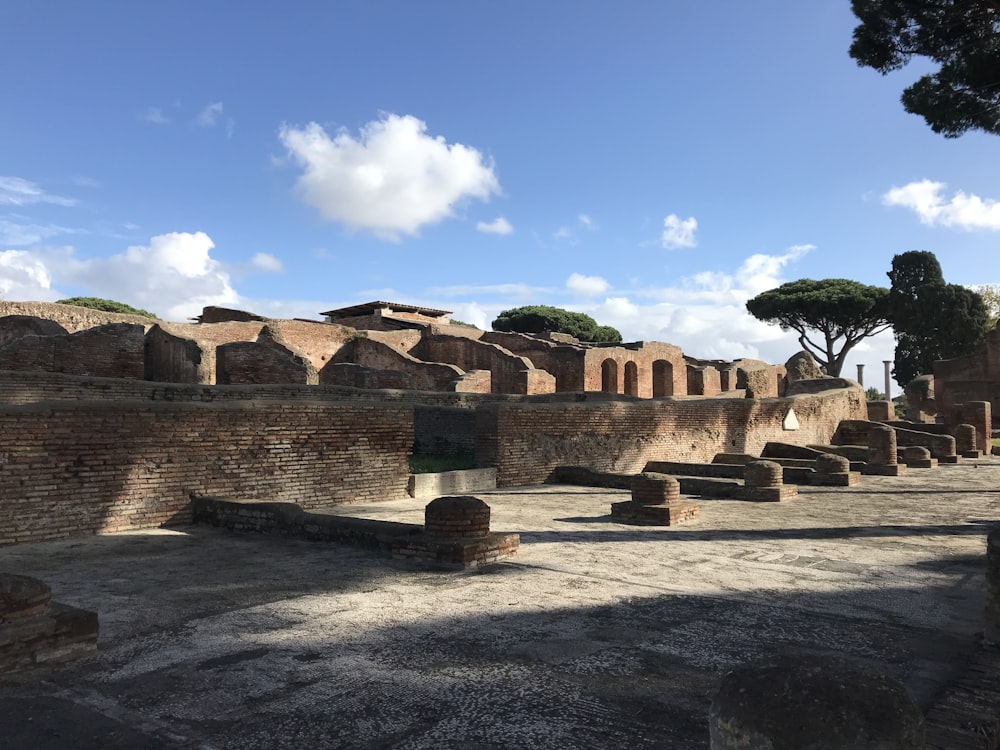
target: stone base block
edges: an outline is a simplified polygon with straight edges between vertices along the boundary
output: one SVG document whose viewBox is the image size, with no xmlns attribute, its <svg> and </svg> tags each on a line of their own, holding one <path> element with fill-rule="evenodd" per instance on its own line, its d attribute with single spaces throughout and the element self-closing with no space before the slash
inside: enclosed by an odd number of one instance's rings
<svg viewBox="0 0 1000 750">
<path fill-rule="evenodd" d="M 905 465 L 909 468 L 917 468 L 921 469 L 928 468 L 936 468 L 938 465 L 938 459 L 931 458 L 929 459 L 920 459 L 907 461 Z"/>
<path fill-rule="evenodd" d="M 798 495 L 798 487 L 794 485 L 783 485 L 775 487 L 743 487 L 738 490 L 735 496 L 736 499 L 761 502 L 780 502 L 792 499 Z"/>
<path fill-rule="evenodd" d="M 937 460 L 938 460 L 940 464 L 956 464 L 960 462 L 961 458 L 957 455 L 939 456 Z"/>
<path fill-rule="evenodd" d="M 861 475 L 857 470 L 844 473 L 832 473 L 826 474 L 817 472 L 808 476 L 808 484 L 815 486 L 855 486 L 859 484 L 861 480 Z"/>
<path fill-rule="evenodd" d="M 611 509 L 612 519 L 617 522 L 630 524 L 670 526 L 698 519 L 700 508 L 696 502 L 684 501 L 662 505 L 647 505 L 633 501 L 624 501 L 612 504 Z"/>
<path fill-rule="evenodd" d="M 72 659 L 97 650 L 98 618 L 96 613 L 51 601 L 47 611 L 43 614 L 0 625 L 0 674 L 28 668 L 45 663 Z"/>
<path fill-rule="evenodd" d="M 426 498 L 431 499 L 447 495 L 460 494 L 496 488 L 496 468 L 482 468 L 435 473 L 410 475 L 407 490 L 411 497 L 422 499 Z"/>
<path fill-rule="evenodd" d="M 971 450 L 969 451 L 962 451 L 960 454 L 962 458 L 971 459 L 978 459 L 982 457 L 981 451 L 977 450 Z"/>
<path fill-rule="evenodd" d="M 496 562 L 515 555 L 519 547 L 519 535 L 515 533 L 491 533 L 484 537 L 472 538 L 455 538 L 443 539 L 424 534 L 393 540 L 391 553 L 393 558 L 400 559 L 428 561 L 442 567 L 463 569 L 472 568 Z"/>
<path fill-rule="evenodd" d="M 906 465 L 902 464 L 882 465 L 876 464 L 865 464 L 861 474 L 875 476 L 899 476 L 905 473 L 906 469 Z"/>
</svg>

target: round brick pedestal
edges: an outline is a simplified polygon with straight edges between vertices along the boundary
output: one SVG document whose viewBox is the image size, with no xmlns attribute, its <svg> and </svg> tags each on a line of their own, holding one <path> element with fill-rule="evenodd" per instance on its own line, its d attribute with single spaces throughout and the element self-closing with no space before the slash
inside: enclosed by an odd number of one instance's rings
<svg viewBox="0 0 1000 750">
<path fill-rule="evenodd" d="M 483 501 L 473 496 L 448 496 L 435 499 L 425 507 L 425 532 L 430 536 L 449 538 L 475 538 L 488 536 L 490 532 L 490 507 Z"/>
<path fill-rule="evenodd" d="M 753 461 L 746 464 L 744 470 L 744 480 L 747 488 L 758 488 L 779 487 L 783 485 L 783 469 L 778 463 L 767 461 Z"/>
<path fill-rule="evenodd" d="M 38 616 L 44 614 L 48 609 L 51 596 L 51 591 L 49 586 L 40 580 L 26 576 L 12 574 L 0 573 L 0 623 L 7 623 Z"/>
</svg>

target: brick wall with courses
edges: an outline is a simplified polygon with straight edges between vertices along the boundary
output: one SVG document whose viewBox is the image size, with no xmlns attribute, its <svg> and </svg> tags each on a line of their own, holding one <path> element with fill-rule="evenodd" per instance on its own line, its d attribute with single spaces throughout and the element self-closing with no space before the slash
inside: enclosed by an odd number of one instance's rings
<svg viewBox="0 0 1000 750">
<path fill-rule="evenodd" d="M 205 404 L 194 403 L 87 401 L 44 403 L 0 408 L 0 544 L 58 538 L 71 535 L 116 531 L 190 521 L 190 494 L 294 502 L 309 510 L 348 502 L 367 502 L 405 497 L 408 472 L 407 456 L 413 441 L 413 415 L 410 406 L 351 402 L 236 402 Z"/>
<path fill-rule="evenodd" d="M 484 404 L 476 410 L 476 459 L 479 466 L 496 466 L 499 486 L 545 483 L 554 468 L 561 465 L 584 466 L 602 472 L 639 473 L 649 459 L 708 462 L 719 452 L 743 452 L 758 455 L 768 440 L 801 444 L 829 442 L 840 420 L 866 417 L 864 394 L 858 387 L 779 399 L 760 400 L 738 399 L 709 399 L 593 404 Z M 789 409 L 794 408 L 800 427 L 788 432 L 782 426 Z"/>
</svg>

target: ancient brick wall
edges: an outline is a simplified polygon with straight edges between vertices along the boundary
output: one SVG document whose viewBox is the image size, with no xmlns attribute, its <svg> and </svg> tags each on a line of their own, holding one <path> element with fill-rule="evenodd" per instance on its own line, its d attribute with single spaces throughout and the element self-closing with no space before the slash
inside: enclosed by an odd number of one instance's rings
<svg viewBox="0 0 1000 750">
<path fill-rule="evenodd" d="M 236 342 L 219 346 L 216 351 L 216 383 L 221 384 L 256 384 L 279 383 L 318 384 L 318 373 L 308 360 L 293 353 L 289 349 L 278 344 L 265 342 Z"/>
<path fill-rule="evenodd" d="M 139 379 L 144 378 L 144 328 L 139 325 L 124 323 L 111 323 L 73 333 L 44 336 L 26 336 L 9 342 L 0 349 L 0 369 L 40 372 L 62 372 L 70 374 Z"/>
<path fill-rule="evenodd" d="M 0 316 L 21 315 L 37 317 L 55 321 L 71 333 L 111 323 L 126 323 L 142 325 L 145 329 L 158 322 L 142 316 L 105 312 L 77 306 L 42 302 L 20 302 L 0 301 Z"/>
<path fill-rule="evenodd" d="M 949 415 L 958 404 L 973 401 L 986 401 L 990 403 L 995 426 L 1000 418 L 1000 326 L 991 332 L 984 343 L 973 353 L 965 357 L 934 362 L 933 386 L 938 414 Z"/>
<path fill-rule="evenodd" d="M 63 335 L 67 333 L 66 329 L 54 321 L 36 317 L 23 315 L 8 315 L 0 318 L 0 347 L 25 336 L 42 336 Z"/>
<path fill-rule="evenodd" d="M 407 456 L 413 441 L 413 413 L 409 406 L 350 402 L 234 402 L 213 404 L 109 401 L 49 403 L 0 407 L 0 543 L 59 538 L 75 534 L 125 530 L 191 520 L 189 504 L 191 494 L 293 502 L 309 510 L 345 503 L 406 497 L 408 470 Z"/>
<path fill-rule="evenodd" d="M 475 449 L 475 414 L 473 410 L 455 407 L 424 405 L 414 405 L 414 452 L 425 454 L 449 454 L 473 453 Z"/>
<path fill-rule="evenodd" d="M 308 359 L 317 370 L 321 370 L 327 362 L 332 361 L 337 352 L 357 334 L 355 330 L 344 326 L 319 322 L 299 320 L 272 320 L 267 323 L 281 338 L 286 345 L 297 354 Z"/>
<path fill-rule="evenodd" d="M 452 363 L 463 371 L 474 370 L 488 370 L 492 373 L 491 388 L 496 393 L 528 393 L 529 386 L 536 393 L 555 392 L 555 381 L 551 380 L 551 388 L 546 391 L 549 378 L 529 378 L 521 373 L 535 369 L 531 361 L 496 344 L 470 338 L 426 333 L 411 354 L 425 361 Z"/>
<path fill-rule="evenodd" d="M 352 362 L 377 369 L 396 370 L 407 373 L 411 380 L 411 387 L 420 390 L 447 390 L 453 382 L 463 374 L 462 370 L 455 365 L 432 361 L 423 361 L 374 339 L 364 336 L 356 336 L 337 353 L 334 362 Z M 321 370 L 319 382 L 328 382 Z"/>
<path fill-rule="evenodd" d="M 215 365 L 214 346 L 211 351 L 211 356 L 193 339 L 181 337 L 171 333 L 159 326 L 154 326 L 147 332 L 145 342 L 145 379 L 152 381 L 179 383 L 215 383 Z"/>
<path fill-rule="evenodd" d="M 590 348 L 586 351 L 584 366 L 584 390 L 627 394 L 642 398 L 687 395 L 687 367 L 681 350 L 673 345 L 656 342 L 639 342 L 631 345 L 607 347 L 603 346 Z"/>
<path fill-rule="evenodd" d="M 319 383 L 325 385 L 346 386 L 354 388 L 377 389 L 391 388 L 396 389 L 411 389 L 411 379 L 408 374 L 398 370 L 392 370 L 378 369 L 359 364 L 331 362 L 326 365 L 319 374 Z"/>
<path fill-rule="evenodd" d="M 638 474 L 648 460 L 710 461 L 717 452 L 737 452 L 758 455 L 769 440 L 801 444 L 828 443 L 841 419 L 863 418 L 866 413 L 863 393 L 858 387 L 781 399 L 693 399 L 571 404 L 487 403 L 476 409 L 477 466 L 496 466 L 500 485 L 533 484 L 545 482 L 555 467 L 562 465 L 581 465 L 600 471 Z M 790 408 L 794 409 L 801 428 L 788 432 L 781 426 Z"/>
<path fill-rule="evenodd" d="M 585 391 L 586 348 L 577 344 L 558 343 L 523 334 L 491 331 L 482 333 L 480 341 L 496 344 L 519 356 L 526 357 L 535 368 L 547 371 L 555 377 L 555 387 L 558 392 Z"/>
</svg>

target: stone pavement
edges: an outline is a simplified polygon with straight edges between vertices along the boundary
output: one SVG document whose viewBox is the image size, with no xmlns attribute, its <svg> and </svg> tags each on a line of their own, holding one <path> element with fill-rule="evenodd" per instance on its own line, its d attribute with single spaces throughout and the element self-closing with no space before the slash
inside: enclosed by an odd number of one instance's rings
<svg viewBox="0 0 1000 750">
<path fill-rule="evenodd" d="M 63 748 L 407 748 L 708 748 L 707 709 L 722 673 L 734 665 L 772 654 L 838 653 L 888 671 L 904 683 L 923 710 L 929 708 L 946 687 L 962 679 L 977 653 L 984 601 L 985 536 L 1000 520 L 1000 457 L 890 477 L 867 477 L 853 488 L 801 487 L 799 497 L 783 504 L 701 499 L 701 518 L 691 524 L 668 528 L 624 526 L 610 522 L 610 503 L 628 498 L 625 491 L 565 486 L 518 487 L 476 494 L 493 506 L 493 530 L 521 532 L 521 550 L 514 559 L 479 571 L 445 572 L 411 566 L 347 547 L 189 527 L 0 548 L 0 570 L 35 576 L 51 584 L 54 600 L 100 612 L 101 633 L 96 657 L 0 679 L 0 747 L 48 749 Z M 420 522 L 425 500 L 337 508 L 340 514 Z"/>
</svg>

